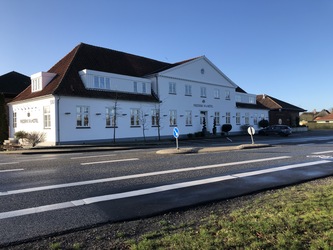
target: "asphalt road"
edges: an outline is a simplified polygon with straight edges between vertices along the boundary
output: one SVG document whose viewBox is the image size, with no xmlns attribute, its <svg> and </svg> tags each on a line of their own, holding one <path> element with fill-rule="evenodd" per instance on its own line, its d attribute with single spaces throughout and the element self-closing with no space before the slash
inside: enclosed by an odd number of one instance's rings
<svg viewBox="0 0 333 250">
<path fill-rule="evenodd" d="M 116 151 L 98 151 L 75 153 L 23 155 L 0 155 L 0 246 L 15 242 L 91 226 L 101 223 L 126 220 L 149 216 L 171 210 L 211 201 L 231 198 L 237 196 L 292 184 L 333 174 L 333 135 L 329 132 L 317 133 L 296 134 L 288 138 L 272 137 L 255 137 L 256 142 L 273 144 L 273 147 L 196 154 L 156 155 L 157 148 Z M 179 146 L 223 146 L 227 143 L 222 140 L 182 141 Z M 251 143 L 249 137 L 237 137 L 227 144 Z"/>
</svg>

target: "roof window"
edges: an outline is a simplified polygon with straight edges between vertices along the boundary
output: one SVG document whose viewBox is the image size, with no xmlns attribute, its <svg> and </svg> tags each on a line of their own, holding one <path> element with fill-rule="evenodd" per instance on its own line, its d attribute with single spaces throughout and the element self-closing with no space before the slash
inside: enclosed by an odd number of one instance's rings
<svg viewBox="0 0 333 250">
<path fill-rule="evenodd" d="M 38 72 L 40 73 L 33 74 L 31 77 L 31 90 L 32 92 L 36 92 L 40 91 L 53 79 L 56 74 L 54 73 L 42 72 Z"/>
</svg>

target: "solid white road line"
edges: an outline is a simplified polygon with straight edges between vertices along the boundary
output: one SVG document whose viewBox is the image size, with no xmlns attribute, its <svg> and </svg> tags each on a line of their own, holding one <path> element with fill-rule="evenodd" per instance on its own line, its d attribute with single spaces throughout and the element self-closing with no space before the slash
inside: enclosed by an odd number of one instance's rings
<svg viewBox="0 0 333 250">
<path fill-rule="evenodd" d="M 9 172 L 22 171 L 25 169 L 9 169 L 7 170 L 0 170 L 0 173 Z"/>
<path fill-rule="evenodd" d="M 333 153 L 333 150 L 328 151 L 316 152 L 311 153 L 317 155 L 320 154 L 318 155 L 322 154 Z"/>
<path fill-rule="evenodd" d="M 290 169 L 322 164 L 330 162 L 323 160 L 319 161 L 297 164 L 289 165 L 270 169 L 257 171 L 253 171 L 246 173 L 230 175 L 223 176 L 204 179 L 161 186 L 138 190 L 101 196 L 91 197 L 83 199 L 60 203 L 53 204 L 42 206 L 24 209 L 5 212 L 0 213 L 0 220 L 10 218 L 32 214 L 35 214 L 48 211 L 52 211 L 66 208 L 75 207 L 106 201 L 108 201 L 132 197 L 145 195 L 179 189 L 201 185 L 229 180 L 239 178 L 279 171 Z"/>
<path fill-rule="evenodd" d="M 0 165 L 12 165 L 19 164 L 19 162 L 3 162 L 5 163 L 0 163 Z"/>
<path fill-rule="evenodd" d="M 98 164 L 113 163 L 118 162 L 133 161 L 139 160 L 139 158 L 132 158 L 128 159 L 123 159 L 113 160 L 103 161 L 93 162 L 81 163 L 81 165 L 93 165 Z"/>
<path fill-rule="evenodd" d="M 145 177 L 161 175 L 168 174 L 184 172 L 200 170 L 215 168 L 245 164 L 277 160 L 282 159 L 290 158 L 290 156 L 279 156 L 281 157 L 266 158 L 253 160 L 234 162 L 219 164 L 210 165 L 187 168 L 176 169 L 146 173 L 114 177 L 107 178 L 92 180 L 84 181 L 71 183 L 61 184 L 31 188 L 15 190 L 0 192 L 0 196 L 3 196 L 16 194 L 32 192 L 49 190 L 53 189 L 66 188 L 78 186 L 95 184 L 102 183 L 118 181 Z"/>
<path fill-rule="evenodd" d="M 85 156 L 75 157 L 69 158 L 73 160 L 75 159 L 79 159 L 92 158 L 107 157 L 115 156 L 115 154 L 109 154 L 107 155 L 99 155 Z"/>
</svg>

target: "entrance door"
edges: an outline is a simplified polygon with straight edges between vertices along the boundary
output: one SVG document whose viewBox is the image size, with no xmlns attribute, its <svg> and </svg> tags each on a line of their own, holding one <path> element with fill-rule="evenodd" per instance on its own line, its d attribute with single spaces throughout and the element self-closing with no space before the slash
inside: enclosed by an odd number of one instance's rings
<svg viewBox="0 0 333 250">
<path fill-rule="evenodd" d="M 206 126 L 207 128 L 207 120 L 208 122 L 207 117 L 207 111 L 200 111 L 200 124 L 203 125 L 203 121 L 205 120 Z"/>
</svg>

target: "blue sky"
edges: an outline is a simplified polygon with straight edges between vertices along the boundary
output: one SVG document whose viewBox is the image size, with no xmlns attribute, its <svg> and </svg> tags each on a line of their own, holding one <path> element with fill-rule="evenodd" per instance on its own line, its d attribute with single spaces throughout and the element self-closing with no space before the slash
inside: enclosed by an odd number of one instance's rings
<svg viewBox="0 0 333 250">
<path fill-rule="evenodd" d="M 267 94 L 300 107 L 309 111 L 333 108 L 332 94 L 333 90 L 333 0 L 167 0 L 96 0 L 92 1 L 82 0 L 0 0 L 0 76 L 13 70 L 29 76 L 40 71 L 46 71 L 81 42 L 126 52 L 158 60 L 172 63 L 204 55 L 234 82 L 250 94 Z"/>
</svg>

